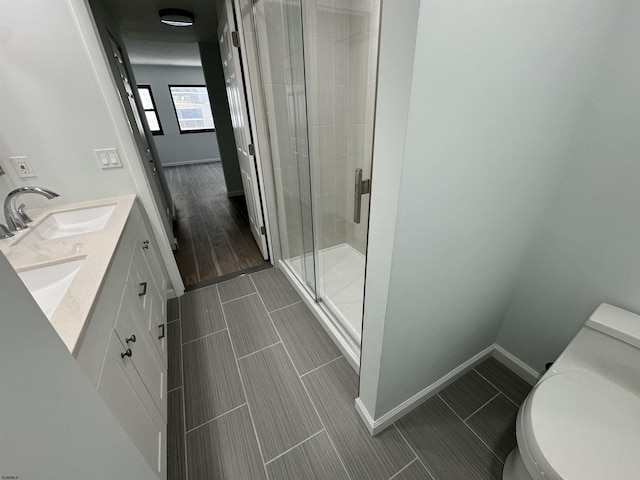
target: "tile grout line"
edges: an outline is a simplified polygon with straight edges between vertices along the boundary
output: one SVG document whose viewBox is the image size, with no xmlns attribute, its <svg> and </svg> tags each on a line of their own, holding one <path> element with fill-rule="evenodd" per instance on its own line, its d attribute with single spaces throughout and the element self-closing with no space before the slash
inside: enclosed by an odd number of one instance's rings
<svg viewBox="0 0 640 480">
<path fill-rule="evenodd" d="M 190 429 L 186 430 L 186 434 L 187 433 L 189 433 L 220 418 L 241 408 L 247 404 L 247 402 L 244 403 L 231 409 L 224 413 L 219 415 L 196 426 Z M 185 428 L 186 429 L 186 425 Z"/>
<path fill-rule="evenodd" d="M 282 341 L 279 341 L 272 344 L 250 353 L 237 358 L 237 361 L 239 361 L 263 351 L 277 345 L 282 343 Z"/>
<path fill-rule="evenodd" d="M 481 442 L 490 452 L 492 454 L 504 465 L 504 460 L 503 462 L 488 444 L 468 425 L 455 411 L 438 393 L 437 396 L 463 423 L 467 429 L 477 437 Z"/>
<path fill-rule="evenodd" d="M 499 390 L 493 397 L 483 404 L 469 415 L 465 418 L 462 420 L 466 423 L 469 419 L 492 401 L 502 393 Z"/>
<path fill-rule="evenodd" d="M 258 292 L 251 292 L 251 293 L 227 300 L 223 302 L 221 300 L 221 305 L 224 305 L 228 303 L 236 301 L 241 299 L 246 298 L 257 293 Z M 229 281 L 234 281 L 232 280 L 231 280 Z M 224 282 L 222 283 L 227 283 L 225 282 Z"/>
<path fill-rule="evenodd" d="M 298 304 L 303 303 L 303 300 L 301 300 L 291 304 L 280 307 L 271 311 L 268 311 L 267 309 L 267 313 L 271 314 L 285 309 Z M 266 306 L 265 304 L 265 308 L 266 310 Z M 257 292 L 256 292 L 256 293 L 260 294 Z"/>
<path fill-rule="evenodd" d="M 323 429 L 313 434 L 297 444 L 278 455 L 265 463 L 265 466 L 284 456 L 285 455 L 303 444 L 309 440 L 319 435 L 324 432 L 326 433 L 326 431 L 323 427 Z"/>
<path fill-rule="evenodd" d="M 342 358 L 344 358 L 344 355 L 341 355 L 336 358 L 329 361 L 324 364 L 317 367 L 307 372 L 300 375 L 299 374 L 300 378 L 304 377 L 309 374 L 314 372 Z"/>
<path fill-rule="evenodd" d="M 319 414 L 318 410 L 309 392 L 292 359 L 286 346 L 282 340 L 281 336 L 271 316 L 271 312 L 268 311 L 260 293 L 258 292 L 258 296 L 260 299 L 277 334 L 290 361 L 307 396 L 315 412 L 320 423 L 327 434 L 327 436 L 349 480 L 352 480 L 352 478 L 330 435 L 323 420 Z M 258 290 L 252 277 L 250 276 L 255 288 Z"/>
<path fill-rule="evenodd" d="M 267 480 L 269 480 L 269 477 L 265 462 L 261 444 L 257 434 L 255 423 L 249 402 L 241 372 L 239 366 L 238 360 L 228 326 L 226 315 L 222 306 L 219 291 L 216 287 L 217 298 L 220 303 L 224 321 L 227 328 L 226 328 L 233 354 L 244 395 L 246 404 L 250 419 L 254 435 L 262 462 L 265 475 Z"/>
<path fill-rule="evenodd" d="M 479 372 L 478 372 L 476 368 L 473 368 L 473 370 L 487 382 L 495 388 L 501 393 L 512 403 L 517 407 L 520 408 L 520 405 L 519 405 L 514 401 L 508 395 L 492 382 Z"/>
<path fill-rule="evenodd" d="M 183 458 L 185 469 L 185 479 L 188 480 L 189 477 L 188 472 L 187 438 L 186 433 L 186 413 L 185 388 L 184 359 L 183 355 L 182 332 L 182 299 L 179 297 L 178 310 L 180 325 L 179 333 L 180 337 L 179 340 L 180 356 L 182 383 L 183 390 L 182 391 L 182 398 L 183 434 L 184 451 Z"/>
<path fill-rule="evenodd" d="M 227 330 L 227 328 L 223 328 L 223 329 L 213 332 L 204 335 L 195 339 L 189 340 L 181 344 L 182 346 L 195 342 L 204 338 L 206 338 L 222 332 L 226 330 Z"/>
<path fill-rule="evenodd" d="M 410 443 L 404 435 L 400 430 L 397 425 L 394 421 L 393 426 L 404 441 L 407 445 L 411 451 L 416 457 L 417 458 L 413 461 L 417 460 L 425 469 L 431 478 L 432 480 L 435 479 L 435 478 L 431 472 L 427 467 L 420 457 L 417 454 L 417 453 Z M 394 476 L 398 474 L 400 472 L 397 472 Z"/>
<path fill-rule="evenodd" d="M 419 459 L 417 457 L 412 460 L 406 465 L 397 472 L 391 476 L 388 480 L 392 480 L 398 476 L 398 475 L 409 467 Z"/>
<path fill-rule="evenodd" d="M 167 391 L 167 396 L 170 393 L 174 392 L 179 389 L 183 387 L 181 386 L 183 385 L 179 386 Z"/>
</svg>

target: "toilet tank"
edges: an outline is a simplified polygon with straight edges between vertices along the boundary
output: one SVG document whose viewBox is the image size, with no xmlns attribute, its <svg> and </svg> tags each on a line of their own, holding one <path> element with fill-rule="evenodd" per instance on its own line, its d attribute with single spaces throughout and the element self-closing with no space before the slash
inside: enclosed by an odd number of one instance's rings
<svg viewBox="0 0 640 480">
<path fill-rule="evenodd" d="M 594 312 L 586 322 L 585 326 L 581 329 L 541 380 L 548 376 L 569 371 L 589 371 L 616 383 L 621 387 L 640 397 L 640 316 L 609 304 L 602 303 Z"/>
</svg>

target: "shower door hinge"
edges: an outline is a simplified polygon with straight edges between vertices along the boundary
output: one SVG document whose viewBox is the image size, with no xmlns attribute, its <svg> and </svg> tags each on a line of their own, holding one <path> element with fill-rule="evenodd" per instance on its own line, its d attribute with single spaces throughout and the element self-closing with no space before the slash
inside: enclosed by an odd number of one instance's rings
<svg viewBox="0 0 640 480">
<path fill-rule="evenodd" d="M 266 235 L 266 230 L 265 226 L 261 226 L 260 230 L 262 235 Z"/>
<path fill-rule="evenodd" d="M 231 34 L 232 43 L 234 47 L 239 47 L 240 45 L 238 32 L 236 31 L 232 31 Z"/>
<path fill-rule="evenodd" d="M 255 148 L 253 143 L 249 143 L 251 144 L 248 144 L 248 150 L 250 155 L 255 156 Z"/>
</svg>

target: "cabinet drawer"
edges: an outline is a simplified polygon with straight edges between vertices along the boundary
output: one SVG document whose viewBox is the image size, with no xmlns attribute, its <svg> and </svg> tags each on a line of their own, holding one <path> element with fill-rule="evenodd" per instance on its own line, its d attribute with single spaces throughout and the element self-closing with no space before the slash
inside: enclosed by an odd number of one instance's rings
<svg viewBox="0 0 640 480">
<path fill-rule="evenodd" d="M 154 409 L 146 409 L 143 399 L 148 393 L 130 358 L 121 356 L 125 349 L 113 330 L 108 345 L 104 364 L 97 389 L 134 444 L 159 478 L 166 479 L 166 425 L 159 413 Z"/>
<path fill-rule="evenodd" d="M 143 254 L 143 249 L 137 248 L 134 251 L 126 287 L 128 294 L 141 313 L 142 320 L 148 335 L 155 345 L 164 365 L 167 366 L 167 344 L 165 332 L 166 328 L 166 303 L 163 299 L 163 295 L 159 292 L 153 279 Z"/>
<path fill-rule="evenodd" d="M 139 229 L 138 236 L 137 245 L 141 246 L 145 259 L 152 274 L 154 281 L 163 297 L 166 295 L 168 283 L 168 278 L 165 274 L 165 269 L 160 265 L 162 264 L 159 251 L 154 238 L 150 233 L 150 232 L 145 221 L 142 221 Z"/>
<path fill-rule="evenodd" d="M 166 376 L 167 372 L 165 367 L 161 361 L 158 353 L 145 328 L 141 320 L 139 311 L 132 303 L 130 296 L 125 294 L 123 298 L 121 311 L 115 327 L 117 335 L 125 350 L 129 349 L 131 353 L 129 359 L 133 364 L 155 405 L 165 420 L 167 412 Z"/>
</svg>

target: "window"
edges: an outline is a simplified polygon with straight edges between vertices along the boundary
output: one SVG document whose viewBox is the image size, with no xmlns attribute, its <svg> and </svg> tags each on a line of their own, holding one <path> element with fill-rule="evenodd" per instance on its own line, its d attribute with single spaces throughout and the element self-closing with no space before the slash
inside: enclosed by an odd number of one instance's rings
<svg viewBox="0 0 640 480">
<path fill-rule="evenodd" d="M 215 130 L 213 117 L 209 101 L 209 98 L 206 86 L 169 86 L 170 91 L 176 114 L 179 126 L 180 133 L 189 133 L 211 131 Z"/>
<path fill-rule="evenodd" d="M 138 90 L 142 103 L 142 104 L 149 127 L 153 135 L 162 135 L 163 133 L 159 118 L 151 90 L 150 85 L 138 85 Z"/>
</svg>

